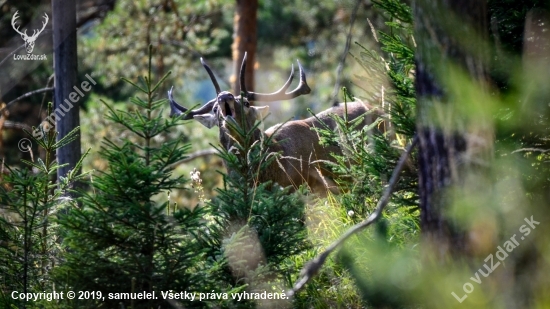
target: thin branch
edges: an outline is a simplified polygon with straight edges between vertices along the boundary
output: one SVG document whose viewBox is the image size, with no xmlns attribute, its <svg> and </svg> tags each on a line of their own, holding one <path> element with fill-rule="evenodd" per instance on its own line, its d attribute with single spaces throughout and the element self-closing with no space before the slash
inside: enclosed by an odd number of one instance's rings
<svg viewBox="0 0 550 309">
<path fill-rule="evenodd" d="M 39 118 L 42 112 L 42 109 L 46 100 L 46 97 L 47 93 L 44 93 L 40 107 L 40 109 L 38 113 L 38 116 Z M 50 87 L 50 86 L 54 80 L 55 74 L 56 73 L 52 73 L 48 79 L 46 86 L 46 88 Z"/>
<path fill-rule="evenodd" d="M 20 50 L 25 47 L 25 44 L 22 44 L 19 46 L 5 57 L 5 58 L 0 61 L 0 66 L 10 58 L 10 56 L 11 56 Z"/>
<path fill-rule="evenodd" d="M 291 290 L 285 293 L 288 297 L 292 297 L 297 292 L 310 280 L 314 277 L 321 268 L 328 256 L 340 246 L 349 238 L 356 233 L 364 229 L 379 219 L 382 212 L 389 201 L 394 189 L 400 178 L 400 173 L 405 165 L 407 159 L 418 141 L 418 137 L 414 136 L 412 142 L 401 156 L 393 172 L 389 182 L 373 213 L 365 220 L 355 225 L 346 231 L 339 239 L 335 241 L 323 252 L 305 265 L 300 274 L 300 278 Z"/>
<path fill-rule="evenodd" d="M 209 149 L 201 150 L 192 153 L 187 156 L 186 158 L 174 163 L 169 166 L 170 169 L 172 169 L 183 163 L 191 161 L 197 158 L 217 154 L 218 152 L 216 149 L 212 148 Z"/>
<path fill-rule="evenodd" d="M 512 151 L 512 154 L 519 152 L 538 152 L 545 153 L 550 151 L 550 149 L 531 148 L 530 148 L 521 148 L 523 149 L 519 149 Z"/>
<path fill-rule="evenodd" d="M 9 128 L 25 130 L 30 131 L 28 132 L 32 131 L 32 128 L 28 125 L 27 124 L 10 121 L 5 121 L 4 124 L 4 128 Z"/>
<path fill-rule="evenodd" d="M 345 48 L 340 61 L 337 68 L 337 74 L 335 84 L 332 95 L 332 100 L 334 105 L 339 103 L 337 99 L 338 94 L 340 89 L 341 77 L 344 65 L 349 51 L 352 33 L 353 26 L 356 19 L 357 13 L 359 7 L 363 0 L 357 0 L 351 15 L 349 29 L 348 34 L 346 40 Z"/>
<path fill-rule="evenodd" d="M 0 114 L 6 109 L 13 104 L 23 99 L 31 96 L 37 94 L 54 90 L 54 87 L 47 87 L 49 88 L 44 88 L 35 90 L 24 94 L 17 98 L 9 102 L 4 108 L 0 109 Z"/>
</svg>

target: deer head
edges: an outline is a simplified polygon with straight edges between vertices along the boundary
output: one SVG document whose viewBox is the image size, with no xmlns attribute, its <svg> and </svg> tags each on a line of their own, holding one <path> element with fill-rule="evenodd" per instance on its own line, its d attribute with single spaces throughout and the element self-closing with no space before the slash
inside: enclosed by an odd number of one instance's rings
<svg viewBox="0 0 550 309">
<path fill-rule="evenodd" d="M 250 127 L 258 120 L 262 120 L 268 114 L 268 106 L 251 106 L 250 101 L 270 102 L 295 98 L 301 95 L 312 92 L 307 83 L 304 71 L 300 63 L 298 62 L 300 73 L 300 82 L 296 89 L 286 94 L 286 92 L 293 80 L 294 76 L 294 68 L 292 65 L 290 76 L 286 83 L 277 91 L 272 93 L 267 94 L 248 91 L 244 85 L 247 53 L 246 52 L 242 62 L 240 73 L 240 85 L 241 95 L 236 96 L 227 91 L 221 91 L 218 83 L 212 71 L 201 57 L 201 62 L 208 74 L 213 84 L 216 91 L 217 97 L 203 105 L 201 108 L 191 111 L 175 102 L 172 95 L 172 88 L 168 93 L 171 109 L 171 116 L 178 116 L 182 114 L 187 113 L 184 119 L 194 119 L 209 128 L 216 126 L 224 127 L 228 121 L 232 125 L 238 125 L 245 124 Z"/>
<path fill-rule="evenodd" d="M 13 16 L 11 22 L 11 24 L 14 30 L 21 35 L 21 36 L 25 42 L 25 46 L 27 53 L 32 53 L 33 50 L 35 45 L 35 42 L 39 34 L 42 33 L 46 26 L 49 20 L 49 16 L 45 13 L 44 14 L 45 21 L 43 23 L 42 29 L 40 30 L 33 30 L 33 34 L 29 37 L 26 32 L 27 31 L 25 28 L 24 32 L 19 31 L 19 26 L 16 27 L 16 20 L 19 16 L 18 15 L 18 11 L 16 11 L 16 12 Z"/>
</svg>

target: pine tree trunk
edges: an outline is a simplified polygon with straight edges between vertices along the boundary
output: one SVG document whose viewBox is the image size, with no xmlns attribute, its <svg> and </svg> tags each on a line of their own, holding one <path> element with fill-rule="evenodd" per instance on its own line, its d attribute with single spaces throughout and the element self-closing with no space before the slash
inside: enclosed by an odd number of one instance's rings
<svg viewBox="0 0 550 309">
<path fill-rule="evenodd" d="M 234 20 L 234 39 L 232 47 L 233 67 L 233 74 L 231 78 L 233 93 L 240 93 L 239 80 L 239 74 L 242 60 L 246 51 L 247 53 L 247 62 L 245 83 L 248 90 L 253 90 L 254 86 L 254 64 L 257 42 L 257 20 L 258 0 L 237 0 L 236 10 Z"/>
<path fill-rule="evenodd" d="M 463 111 L 458 113 L 461 98 L 452 98 L 448 92 L 449 84 L 444 84 L 443 79 L 453 76 L 450 64 L 455 65 L 469 76 L 471 80 L 483 83 L 485 76 L 482 60 L 486 25 L 486 10 L 484 1 L 474 0 L 418 0 L 414 7 L 415 29 L 415 38 L 418 43 L 416 58 L 417 65 L 416 82 L 418 116 L 419 156 L 419 188 L 421 215 L 421 227 L 424 239 L 437 248 L 440 257 L 454 253 L 465 253 L 468 249 L 468 241 L 465 232 L 446 213 L 451 202 L 450 189 L 455 189 L 464 183 L 466 171 L 473 168 L 471 157 L 465 158 L 473 151 L 476 157 L 486 161 L 490 158 L 492 139 L 490 120 L 485 124 L 474 123 Z M 475 136 L 484 140 L 485 144 L 478 149 L 471 149 L 469 140 Z M 473 105 L 483 104 L 483 102 L 466 102 Z M 451 79 L 450 83 L 460 83 L 460 81 Z"/>
<path fill-rule="evenodd" d="M 55 129 L 58 133 L 57 140 L 61 139 L 80 124 L 79 117 L 80 104 L 79 100 L 66 102 L 64 101 L 76 98 L 69 95 L 74 91 L 73 86 L 78 87 L 77 80 L 77 52 L 76 29 L 76 5 L 74 1 L 54 0 L 52 2 L 53 28 L 54 60 L 55 86 L 54 97 L 54 111 L 57 111 L 55 117 L 56 127 Z M 74 168 L 81 156 L 81 148 L 80 137 L 66 146 L 57 150 L 57 159 L 59 164 L 69 164 L 58 169 L 58 180 L 61 176 L 65 177 L 68 171 Z M 65 108 L 66 112 L 61 108 L 62 104 Z"/>
</svg>

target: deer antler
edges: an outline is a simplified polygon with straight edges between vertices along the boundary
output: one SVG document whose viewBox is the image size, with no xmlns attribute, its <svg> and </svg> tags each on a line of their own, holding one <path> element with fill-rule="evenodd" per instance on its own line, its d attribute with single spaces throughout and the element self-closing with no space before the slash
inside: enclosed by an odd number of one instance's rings
<svg viewBox="0 0 550 309">
<path fill-rule="evenodd" d="M 11 24 L 14 30 L 22 36 L 24 37 L 28 37 L 26 33 L 26 28 L 24 32 L 19 31 L 19 27 L 18 25 L 16 29 L 16 21 L 19 16 L 18 15 L 18 11 L 16 11 L 16 12 L 13 16 L 11 22 Z"/>
<path fill-rule="evenodd" d="M 43 25 L 41 30 L 33 30 L 33 35 L 29 37 L 26 33 L 27 30 L 25 28 L 24 32 L 19 31 L 19 26 L 16 27 L 16 21 L 18 18 L 18 11 L 16 11 L 12 18 L 11 24 L 14 30 L 18 33 L 25 38 L 32 40 L 36 38 L 45 28 L 49 20 L 49 16 L 45 13 Z"/>
<path fill-rule="evenodd" d="M 174 99 L 172 94 L 173 88 L 172 86 L 168 92 L 168 96 L 170 104 L 171 110 L 170 116 L 172 117 L 181 115 L 187 113 L 183 118 L 185 120 L 193 119 L 193 116 L 205 114 L 211 112 L 212 109 L 217 101 L 215 99 L 208 102 L 198 109 L 189 111 L 190 110 L 178 104 Z"/>
<path fill-rule="evenodd" d="M 202 56 L 200 59 L 201 63 L 206 70 L 214 86 L 216 91 L 216 95 L 219 95 L 221 91 L 221 89 L 211 69 L 210 68 L 203 59 Z"/>
<path fill-rule="evenodd" d="M 290 92 L 291 93 L 286 93 L 286 91 L 290 85 L 293 80 L 294 69 L 292 64 L 291 73 L 289 78 L 282 88 L 275 92 L 267 94 L 259 93 L 254 92 L 246 90 L 245 81 L 245 71 L 246 65 L 247 53 L 245 53 L 242 63 L 240 73 L 240 84 L 241 92 L 244 92 L 248 100 L 253 101 L 260 101 L 267 102 L 292 99 L 304 94 L 308 94 L 312 91 L 307 84 L 305 74 L 301 65 L 297 60 L 300 73 L 300 82 L 297 88 Z"/>
<path fill-rule="evenodd" d="M 208 102 L 198 109 L 189 111 L 190 110 L 180 105 L 174 100 L 172 95 L 173 87 L 168 91 L 168 96 L 170 104 L 171 110 L 170 117 L 179 116 L 185 113 L 187 113 L 183 118 L 184 120 L 193 119 L 194 116 L 206 114 L 211 112 L 214 106 L 217 102 L 217 98 L 212 100 Z M 200 60 L 202 64 L 206 70 L 215 88 L 217 96 L 220 94 L 221 90 L 217 81 L 211 69 L 201 57 Z"/>
<path fill-rule="evenodd" d="M 31 39 L 35 39 L 45 28 L 49 20 L 48 14 L 44 13 L 45 14 L 44 19 L 45 17 L 45 21 L 43 23 L 42 29 L 38 31 L 39 30 L 33 30 L 33 36 L 32 34 Z"/>
</svg>

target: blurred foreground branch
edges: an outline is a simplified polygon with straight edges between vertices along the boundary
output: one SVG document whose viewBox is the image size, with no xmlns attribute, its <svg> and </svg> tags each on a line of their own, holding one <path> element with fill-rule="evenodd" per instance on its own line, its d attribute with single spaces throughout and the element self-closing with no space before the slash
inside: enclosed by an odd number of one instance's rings
<svg viewBox="0 0 550 309">
<path fill-rule="evenodd" d="M 538 152 L 545 153 L 550 151 L 550 149 L 546 149 L 532 148 L 521 148 L 523 149 L 519 149 L 512 151 L 512 154 L 519 152 Z"/>
<path fill-rule="evenodd" d="M 389 182 L 373 213 L 365 220 L 355 225 L 346 231 L 340 238 L 335 241 L 323 252 L 305 265 L 300 274 L 300 278 L 291 290 L 285 293 L 289 297 L 291 297 L 305 285 L 310 280 L 316 275 L 330 254 L 354 234 L 362 230 L 378 220 L 382 212 L 389 201 L 394 189 L 400 178 L 400 173 L 405 165 L 407 159 L 418 142 L 418 137 L 414 136 L 413 140 L 406 150 L 401 156 L 393 172 Z"/>
</svg>

